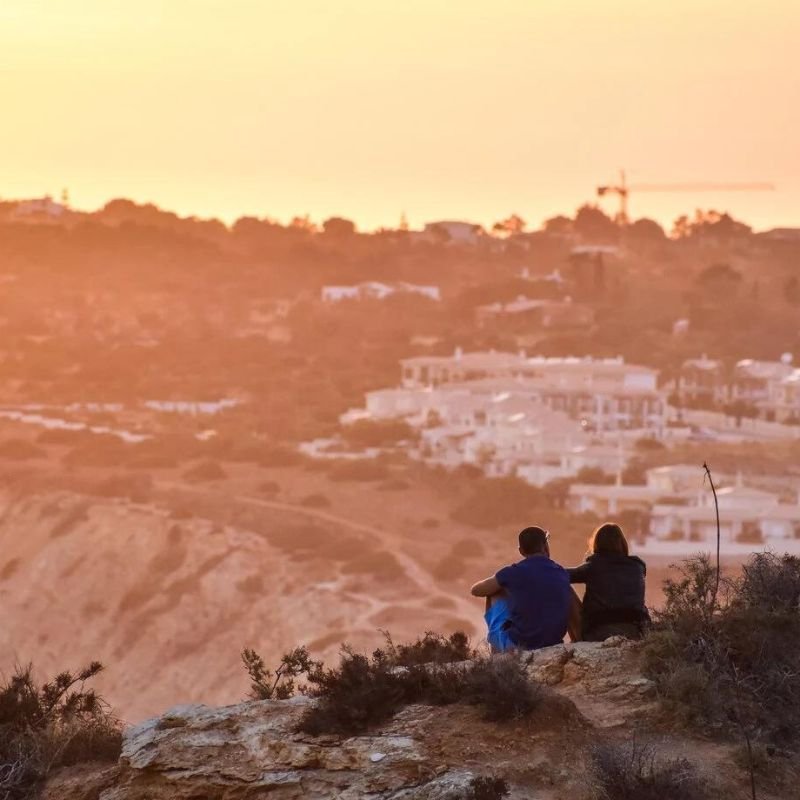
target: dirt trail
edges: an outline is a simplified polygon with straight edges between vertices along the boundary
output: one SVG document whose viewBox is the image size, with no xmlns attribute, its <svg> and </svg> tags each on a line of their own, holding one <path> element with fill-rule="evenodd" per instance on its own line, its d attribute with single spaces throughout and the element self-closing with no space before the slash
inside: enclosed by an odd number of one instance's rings
<svg viewBox="0 0 800 800">
<path fill-rule="evenodd" d="M 284 512 L 337 525 L 351 531 L 367 534 L 374 539 L 381 541 L 402 568 L 402 574 L 411 584 L 408 589 L 408 605 L 419 606 L 433 599 L 446 598 L 447 602 L 454 604 L 453 613 L 470 620 L 482 613 L 477 602 L 469 597 L 454 595 L 438 588 L 432 575 L 419 562 L 397 547 L 397 537 L 389 530 L 353 520 L 331 512 L 280 501 L 269 500 L 244 494 L 230 495 L 201 488 L 196 488 L 174 483 L 161 482 L 155 485 L 158 489 L 205 496 L 213 495 L 229 504 L 234 503 Z M 367 609 L 358 621 L 370 626 L 369 618 L 384 609 L 397 605 L 393 603 L 383 603 L 373 598 L 367 598 Z"/>
</svg>

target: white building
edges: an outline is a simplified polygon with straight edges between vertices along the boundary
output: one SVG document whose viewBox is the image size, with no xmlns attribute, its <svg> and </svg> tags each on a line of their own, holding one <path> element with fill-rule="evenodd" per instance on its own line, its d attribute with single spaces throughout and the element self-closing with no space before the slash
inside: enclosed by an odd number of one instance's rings
<svg viewBox="0 0 800 800">
<path fill-rule="evenodd" d="M 623 359 L 563 358 L 527 357 L 524 353 L 490 352 L 463 353 L 459 350 L 452 356 L 429 356 L 406 359 L 401 362 L 403 386 L 410 389 L 435 388 L 445 385 L 466 389 L 474 393 L 484 391 L 505 391 L 539 400 L 550 409 L 563 412 L 578 420 L 589 430 L 607 430 L 648 428 L 656 432 L 663 430 L 666 420 L 666 403 L 662 392 L 657 389 L 657 371 L 648 367 L 626 364 Z"/>
<path fill-rule="evenodd" d="M 723 542 L 740 542 L 756 544 L 767 544 L 800 538 L 800 503 L 780 503 L 780 497 L 776 494 L 738 485 L 718 489 L 720 532 Z M 651 532 L 656 538 L 712 543 L 717 539 L 716 514 L 712 494 L 710 489 L 688 505 L 658 503 L 651 510 Z"/>
<path fill-rule="evenodd" d="M 728 398 L 728 390 L 727 379 L 723 363 L 719 360 L 711 359 L 704 355 L 701 357 L 684 361 L 674 384 L 674 390 L 680 403 L 701 403 L 707 406 L 720 405 L 725 403 Z"/>
<path fill-rule="evenodd" d="M 738 362 L 735 367 L 730 389 L 730 400 L 766 410 L 772 406 L 777 397 L 778 387 L 784 379 L 792 374 L 791 356 L 786 356 L 782 361 L 759 361 L 751 359 L 745 359 Z"/>
<path fill-rule="evenodd" d="M 506 303 L 498 302 L 481 306 L 476 309 L 476 317 L 479 324 L 483 325 L 490 321 L 500 319 L 524 319 L 527 324 L 532 323 L 541 328 L 582 328 L 592 326 L 595 318 L 594 311 L 590 306 L 573 303 L 569 297 L 562 300 L 531 299 L 521 295 L 514 300 Z"/>
<path fill-rule="evenodd" d="M 795 369 L 776 385 L 772 387 L 770 405 L 768 409 L 777 421 L 784 422 L 800 423 L 800 369 Z"/>
<path fill-rule="evenodd" d="M 616 514 L 624 510 L 635 510 L 648 512 L 661 501 L 682 504 L 699 503 L 701 494 L 704 490 L 704 471 L 700 466 L 683 464 L 658 467 L 646 471 L 646 485 L 622 485 L 620 478 L 614 485 L 584 484 L 574 484 L 570 487 L 568 504 L 571 509 L 577 513 L 589 512 L 602 517 Z"/>
<path fill-rule="evenodd" d="M 413 284 L 402 282 L 387 284 L 373 281 L 352 285 L 334 285 L 322 287 L 321 298 L 323 302 L 336 303 L 345 300 L 356 300 L 373 299 L 382 300 L 395 294 L 417 294 L 438 302 L 442 299 L 439 286 Z"/>
<path fill-rule="evenodd" d="M 13 213 L 15 217 L 22 219 L 47 219 L 56 220 L 63 216 L 68 210 L 66 204 L 56 202 L 49 194 L 44 197 L 21 201 L 15 207 Z"/>
<path fill-rule="evenodd" d="M 428 241 L 443 241 L 450 244 L 473 245 L 477 244 L 480 238 L 486 234 L 483 227 L 477 224 L 463 221 L 438 221 L 425 224 L 423 235 Z"/>
</svg>

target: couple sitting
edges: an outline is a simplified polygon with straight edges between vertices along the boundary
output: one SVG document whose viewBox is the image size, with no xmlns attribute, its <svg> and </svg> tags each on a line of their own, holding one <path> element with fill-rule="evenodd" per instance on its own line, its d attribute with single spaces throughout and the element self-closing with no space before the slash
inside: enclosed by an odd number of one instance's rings
<svg viewBox="0 0 800 800">
<path fill-rule="evenodd" d="M 475 584 L 470 592 L 475 596 L 486 598 L 486 618 L 489 644 L 494 652 L 517 648 L 531 650 L 561 643 L 568 630 L 572 640 L 602 641 L 615 634 L 638 639 L 649 617 L 645 604 L 645 564 L 641 559 L 629 555 L 627 542 L 621 527 L 607 522 L 598 528 L 591 537 L 586 561 L 578 567 L 565 569 L 550 558 L 549 533 L 540 527 L 527 527 L 519 533 L 519 550 L 523 560 L 499 570 L 495 575 Z M 583 604 L 570 586 L 574 583 L 584 583 L 586 588 Z"/>
</svg>

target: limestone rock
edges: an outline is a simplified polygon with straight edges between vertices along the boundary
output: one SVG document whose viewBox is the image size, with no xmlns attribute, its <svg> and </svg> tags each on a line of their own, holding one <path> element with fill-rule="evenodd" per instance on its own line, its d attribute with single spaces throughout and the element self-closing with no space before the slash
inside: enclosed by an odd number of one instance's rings
<svg viewBox="0 0 800 800">
<path fill-rule="evenodd" d="M 655 685 L 641 673 L 638 644 L 616 637 L 601 643 L 582 642 L 557 645 L 534 652 L 528 670 L 533 679 L 558 689 L 559 693 L 573 701 L 583 715 L 597 727 L 606 728 L 624 725 L 651 712 L 654 707 Z"/>
<path fill-rule="evenodd" d="M 502 777 L 510 786 L 509 800 L 560 800 L 584 798 L 586 781 L 585 758 L 589 748 L 601 738 L 628 736 L 628 730 L 652 709 L 653 685 L 641 674 L 637 645 L 613 640 L 603 644 L 566 644 L 533 653 L 528 668 L 532 677 L 545 685 L 541 704 L 529 718 L 500 724 L 483 721 L 478 709 L 458 704 L 444 707 L 410 706 L 365 735 L 348 737 L 327 736 L 315 737 L 297 732 L 298 721 L 310 700 L 302 696 L 286 701 L 259 701 L 218 708 L 201 705 L 179 706 L 126 731 L 120 764 L 93 782 L 76 778 L 68 771 L 51 781 L 44 796 L 48 800 L 308 800 L 331 798 L 355 800 L 465 800 L 474 777 Z"/>
</svg>

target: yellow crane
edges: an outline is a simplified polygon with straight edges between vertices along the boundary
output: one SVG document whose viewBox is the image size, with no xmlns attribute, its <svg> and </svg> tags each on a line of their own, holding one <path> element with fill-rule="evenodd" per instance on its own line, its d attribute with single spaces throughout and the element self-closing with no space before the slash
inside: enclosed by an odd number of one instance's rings
<svg viewBox="0 0 800 800">
<path fill-rule="evenodd" d="M 609 194 L 615 194 L 619 197 L 620 207 L 615 219 L 619 224 L 624 225 L 629 223 L 628 208 L 628 199 L 631 192 L 681 192 L 685 193 L 702 192 L 767 191 L 773 191 L 776 186 L 767 182 L 737 183 L 718 183 L 712 182 L 690 183 L 669 183 L 659 184 L 651 183 L 631 184 L 627 183 L 625 171 L 621 169 L 619 182 L 615 185 L 605 185 L 597 187 L 597 196 L 602 197 Z"/>
</svg>

